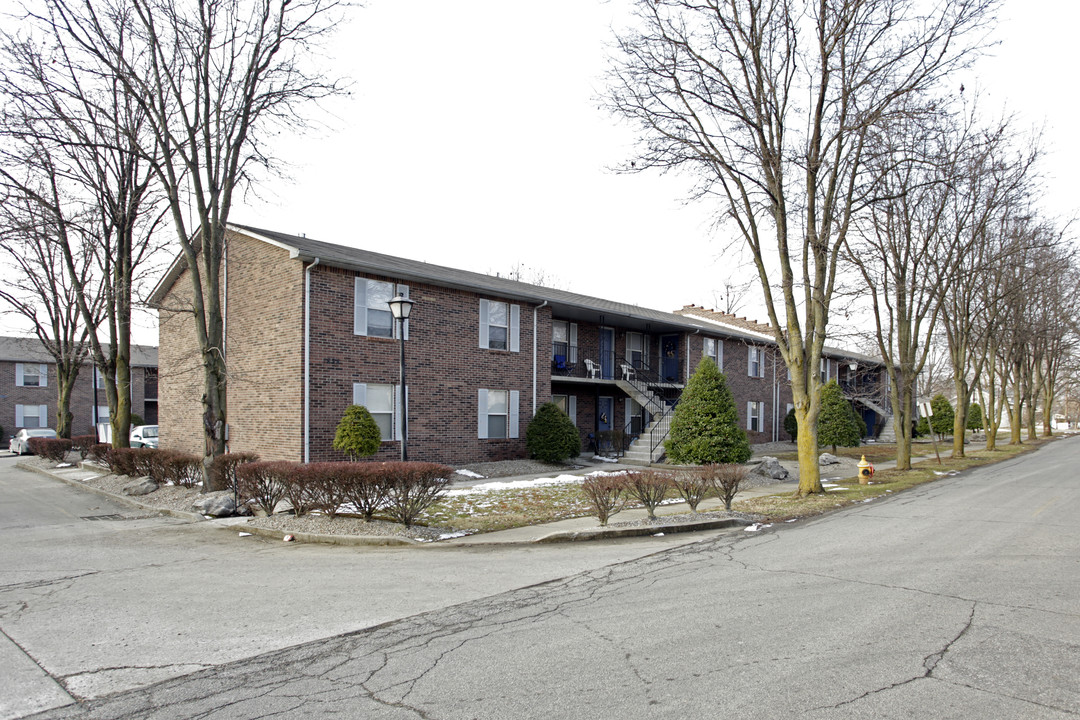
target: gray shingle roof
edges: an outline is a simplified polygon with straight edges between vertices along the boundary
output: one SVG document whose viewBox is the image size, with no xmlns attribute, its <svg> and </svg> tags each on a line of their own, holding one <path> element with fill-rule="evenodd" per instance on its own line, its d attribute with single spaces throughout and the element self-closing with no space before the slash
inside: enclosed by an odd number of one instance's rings
<svg viewBox="0 0 1080 720">
<path fill-rule="evenodd" d="M 0 361 L 52 363 L 53 359 L 37 337 L 0 337 Z M 132 365 L 138 367 L 156 367 L 158 348 L 154 346 L 132 345 L 131 349 Z"/>
</svg>

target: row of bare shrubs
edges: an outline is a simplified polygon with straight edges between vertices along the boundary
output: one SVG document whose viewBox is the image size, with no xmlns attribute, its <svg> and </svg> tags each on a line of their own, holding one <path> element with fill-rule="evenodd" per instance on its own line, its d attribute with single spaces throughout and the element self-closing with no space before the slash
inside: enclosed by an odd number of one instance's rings
<svg viewBox="0 0 1080 720">
<path fill-rule="evenodd" d="M 136 477 L 147 477 L 159 484 L 169 484 L 190 488 L 196 486 L 202 480 L 202 459 L 198 456 L 177 451 L 151 448 L 114 448 L 108 444 L 92 444 L 87 451 L 89 455 L 106 466 L 112 474 Z"/>
<path fill-rule="evenodd" d="M 333 518 L 350 504 L 365 520 L 371 521 L 378 512 L 399 524 L 412 525 L 423 511 L 438 500 L 449 484 L 454 469 L 439 464 L 422 462 L 386 462 L 376 463 L 330 462 L 304 464 L 291 462 L 254 462 L 236 466 L 237 490 L 240 498 L 259 507 L 269 516 L 281 500 L 288 500 L 298 516 L 317 509 Z"/>
<path fill-rule="evenodd" d="M 28 446 L 31 453 L 56 463 L 63 462 L 67 453 L 72 447 L 72 440 L 61 438 L 45 438 L 31 437 L 28 441 Z"/>
<path fill-rule="evenodd" d="M 667 471 L 649 470 L 636 471 L 612 475 L 595 475 L 585 477 L 582 488 L 602 526 L 607 524 L 610 517 L 623 509 L 628 502 L 635 500 L 646 508 L 649 519 L 655 519 L 655 510 L 673 490 L 688 504 L 692 512 L 697 512 L 698 505 L 712 492 L 723 501 L 727 510 L 731 511 L 731 503 L 749 470 L 746 466 L 734 464 L 708 464 L 692 470 Z"/>
</svg>

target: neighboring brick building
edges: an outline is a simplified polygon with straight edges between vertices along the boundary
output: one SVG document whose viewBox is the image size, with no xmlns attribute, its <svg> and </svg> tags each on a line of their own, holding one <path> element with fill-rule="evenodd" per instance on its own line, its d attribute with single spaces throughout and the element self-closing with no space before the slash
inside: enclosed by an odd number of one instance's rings
<svg viewBox="0 0 1080 720">
<path fill-rule="evenodd" d="M 20 429 L 26 427 L 55 427 L 58 402 L 56 388 L 56 366 L 51 356 L 37 338 L 13 337 L 0 337 L 0 387 L 5 388 L 0 395 L 0 424 L 4 431 L 4 441 Z M 81 367 L 70 402 L 73 418 L 72 435 L 92 434 L 95 423 L 109 421 L 108 406 L 102 378 L 88 359 Z M 148 425 L 157 422 L 157 347 L 132 345 L 131 399 L 133 412 L 140 415 Z"/>
<path fill-rule="evenodd" d="M 616 443 L 621 435 L 641 438 L 637 445 L 655 445 L 665 426 L 660 422 L 703 356 L 712 356 L 726 372 L 752 443 L 785 438 L 781 423 L 791 398 L 785 370 L 762 326 L 738 327 L 692 313 L 674 314 L 244 226 L 230 226 L 224 269 L 225 355 L 229 370 L 227 411 L 229 450 L 255 452 L 265 459 L 316 461 L 342 458 L 331 446 L 336 426 L 348 404 L 365 404 L 383 429 L 382 460 L 398 457 L 400 433 L 399 340 L 386 301 L 399 292 L 415 302 L 405 333 L 409 459 L 457 463 L 523 457 L 526 426 L 538 405 L 553 399 L 575 420 L 586 446 Z M 190 283 L 179 257 L 151 296 L 160 316 L 161 388 L 160 446 L 202 452 L 202 375 L 189 312 Z M 647 448 L 646 459 L 658 455 L 654 447 Z"/>
</svg>

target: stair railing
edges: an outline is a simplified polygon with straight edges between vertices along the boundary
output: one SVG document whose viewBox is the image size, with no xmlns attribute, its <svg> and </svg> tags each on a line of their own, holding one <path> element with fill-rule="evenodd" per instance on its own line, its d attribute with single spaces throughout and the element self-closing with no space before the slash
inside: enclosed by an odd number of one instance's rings
<svg viewBox="0 0 1080 720">
<path fill-rule="evenodd" d="M 680 386 L 664 379 L 656 372 L 644 367 L 634 367 L 627 358 L 622 358 L 619 369 L 623 380 L 635 387 L 648 402 L 642 406 L 652 415 L 653 426 L 650 431 L 649 446 L 650 462 L 656 455 L 656 451 L 668 436 L 668 430 L 661 431 L 661 421 L 672 413 L 680 399 L 682 390 Z M 623 373 L 622 362 L 633 367 L 633 372 Z"/>
</svg>

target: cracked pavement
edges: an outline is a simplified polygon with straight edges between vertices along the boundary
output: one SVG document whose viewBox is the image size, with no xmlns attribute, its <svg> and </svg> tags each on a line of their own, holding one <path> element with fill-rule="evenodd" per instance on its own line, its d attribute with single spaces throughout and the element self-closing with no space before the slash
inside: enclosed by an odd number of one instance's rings
<svg viewBox="0 0 1080 720">
<path fill-rule="evenodd" d="M 265 718 L 271 717 L 456 718 L 738 717 L 743 718 L 1073 718 L 1080 714 L 1080 477 L 1070 470 L 1080 456 L 1080 441 L 1064 439 L 1027 456 L 813 520 L 775 526 L 762 532 L 714 532 L 677 545 L 660 545 L 664 538 L 556 547 L 565 571 L 549 570 L 464 591 L 462 572 L 481 584 L 486 576 L 513 573 L 523 564 L 551 562 L 551 556 L 528 548 L 481 553 L 312 549 L 305 561 L 338 568 L 315 584 L 310 574 L 300 579 L 305 605 L 276 629 L 288 640 L 288 623 L 307 624 L 321 602 L 354 610 L 336 633 L 325 620 L 314 637 L 263 651 L 266 627 L 247 616 L 253 637 L 246 653 L 233 658 L 181 644 L 172 655 L 166 680 L 130 678 L 117 693 L 44 711 L 41 718 Z M 109 674 L 111 665 L 67 671 L 20 631 L 42 604 L 64 603 L 84 584 L 110 583 L 111 568 L 90 571 L 88 564 L 45 578 L 12 578 L 0 594 L 0 627 L 67 690 L 79 694 L 83 675 Z M 177 550 L 158 559 L 162 570 L 189 574 L 217 558 L 182 527 L 156 527 Z M 242 631 L 224 620 L 236 595 L 211 593 L 207 604 L 228 633 Z M 285 573 L 299 570 L 277 546 L 241 546 L 247 554 L 269 553 Z M 410 594 L 442 594 L 443 602 L 410 613 Z M 167 615 L 180 611 L 165 597 L 148 595 L 143 599 Z M 141 648 L 150 629 L 135 627 L 122 640 Z M 418 557 L 437 558 L 422 580 L 414 572 Z M 199 607 L 189 607 L 186 619 L 199 624 Z M 363 608 L 398 604 L 384 613 Z M 244 554 L 225 554 L 235 566 Z M 90 626 L 87 636 L 110 635 Z"/>
</svg>

